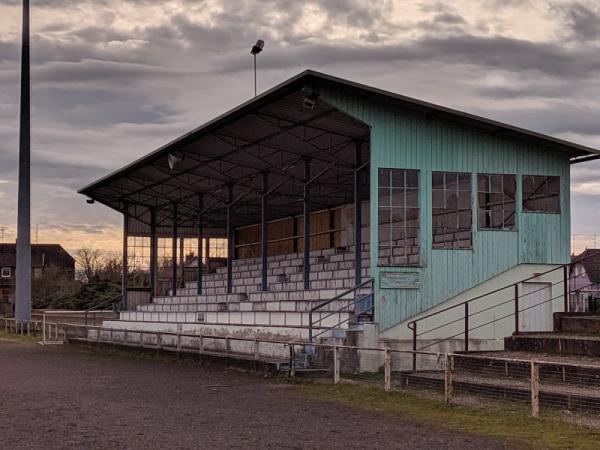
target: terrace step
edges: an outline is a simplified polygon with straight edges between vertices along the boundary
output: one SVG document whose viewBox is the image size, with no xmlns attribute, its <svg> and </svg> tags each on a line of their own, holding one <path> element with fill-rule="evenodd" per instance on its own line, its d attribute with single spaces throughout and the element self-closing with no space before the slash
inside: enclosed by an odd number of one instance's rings
<svg viewBox="0 0 600 450">
<path fill-rule="evenodd" d="M 600 335 L 586 335 L 555 332 L 549 332 L 547 333 L 524 333 L 511 336 L 505 338 L 505 350 L 516 351 L 561 355 L 578 355 L 596 357 L 600 357 Z"/>
<path fill-rule="evenodd" d="M 309 327 L 309 312 L 272 312 L 268 311 L 262 312 L 234 312 L 228 311 L 220 312 L 216 311 L 198 312 L 151 312 L 125 311 L 120 313 L 120 321 L 131 322 L 138 322 L 196 323 L 251 326 Z M 327 312 L 313 313 L 313 320 L 321 320 L 320 326 L 327 328 L 337 326 L 343 327 L 345 325 L 337 325 L 341 322 L 348 322 L 351 313 L 344 312 L 331 315 Z"/>
<path fill-rule="evenodd" d="M 502 376 L 492 377 L 455 370 L 453 374 L 453 388 L 455 393 L 468 394 L 496 399 L 503 399 L 508 398 L 525 402 L 531 402 L 531 379 L 522 379 Z M 588 386 L 582 390 L 581 386 L 560 382 L 545 381 L 540 384 L 539 400 L 540 406 L 560 407 L 562 409 L 572 411 L 576 410 L 596 413 L 600 413 L 600 386 Z M 402 383 L 408 386 L 414 385 L 439 390 L 444 390 L 444 371 L 426 371 L 403 374 Z"/>
<path fill-rule="evenodd" d="M 555 313 L 554 317 L 555 323 L 555 331 L 572 333 L 593 334 L 600 334 L 600 315 L 585 313 Z"/>
</svg>

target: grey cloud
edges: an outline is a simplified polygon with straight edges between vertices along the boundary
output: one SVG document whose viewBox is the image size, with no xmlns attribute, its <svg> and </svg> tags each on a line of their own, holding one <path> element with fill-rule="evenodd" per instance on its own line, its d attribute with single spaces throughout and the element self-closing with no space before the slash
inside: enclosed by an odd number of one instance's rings
<svg viewBox="0 0 600 450">
<path fill-rule="evenodd" d="M 569 20 L 569 24 L 575 37 L 581 40 L 595 40 L 600 38 L 600 9 L 593 9 L 579 2 L 576 2 L 565 8 L 565 12 Z"/>
</svg>

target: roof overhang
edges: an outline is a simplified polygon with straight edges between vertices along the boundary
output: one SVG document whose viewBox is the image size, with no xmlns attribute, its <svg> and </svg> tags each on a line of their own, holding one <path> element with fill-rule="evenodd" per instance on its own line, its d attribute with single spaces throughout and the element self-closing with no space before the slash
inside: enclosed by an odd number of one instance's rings
<svg viewBox="0 0 600 450">
<path fill-rule="evenodd" d="M 236 227 L 259 222 L 262 175 L 268 173 L 268 184 L 272 190 L 269 200 L 269 218 L 276 219 L 301 213 L 305 163 L 309 159 L 313 178 L 311 199 L 313 210 L 353 202 L 353 181 L 357 144 L 363 149 L 363 161 L 368 159 L 370 127 L 318 98 L 319 91 L 329 88 L 366 100 L 382 102 L 435 119 L 507 139 L 520 141 L 567 153 L 573 163 L 600 158 L 598 150 L 502 123 L 308 70 L 292 78 L 113 173 L 81 189 L 79 193 L 121 212 L 127 211 L 137 221 L 138 229 L 149 226 L 151 210 L 156 214 L 159 232 L 172 226 L 175 208 L 180 229 L 193 231 L 201 211 L 204 226 L 222 234 L 225 226 L 229 187 L 233 185 Z M 204 204 L 198 206 L 200 193 Z M 169 159 L 176 164 L 170 168 Z"/>
</svg>

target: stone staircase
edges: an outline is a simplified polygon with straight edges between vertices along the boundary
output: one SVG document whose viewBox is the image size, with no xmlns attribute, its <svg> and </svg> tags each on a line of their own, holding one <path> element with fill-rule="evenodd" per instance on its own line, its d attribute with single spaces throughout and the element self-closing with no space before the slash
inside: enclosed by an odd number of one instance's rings
<svg viewBox="0 0 600 450">
<path fill-rule="evenodd" d="M 196 282 L 189 283 L 184 287 L 178 289 L 175 296 L 170 295 L 154 298 L 153 303 L 140 306 L 134 311 L 122 311 L 118 321 L 108 321 L 103 324 L 108 327 L 139 329 L 143 326 L 153 330 L 160 329 L 166 331 L 187 329 L 205 332 L 226 333 L 260 334 L 260 336 L 306 338 L 311 308 L 346 292 L 354 287 L 354 252 L 347 248 L 330 248 L 311 252 L 310 290 L 303 290 L 302 255 L 298 253 L 272 256 L 267 259 L 267 279 L 270 291 L 261 292 L 261 258 L 252 258 L 233 261 L 233 279 L 232 294 L 227 293 L 227 268 L 218 268 L 215 273 L 204 274 L 202 295 L 198 295 Z M 331 303 L 313 315 L 313 321 L 321 319 L 318 328 L 325 329 L 336 327 L 347 328 L 354 312 L 353 307 L 349 306 L 357 294 L 371 294 L 370 288 L 365 288 L 350 293 Z M 362 275 L 364 280 L 370 276 L 369 243 L 362 245 Z"/>
</svg>

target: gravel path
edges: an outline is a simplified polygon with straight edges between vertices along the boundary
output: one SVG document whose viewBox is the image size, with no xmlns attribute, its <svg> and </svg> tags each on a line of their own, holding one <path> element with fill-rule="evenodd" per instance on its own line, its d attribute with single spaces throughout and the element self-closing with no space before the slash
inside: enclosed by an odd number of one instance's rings
<svg viewBox="0 0 600 450">
<path fill-rule="evenodd" d="M 300 398 L 285 384 L 214 365 L 134 358 L 72 347 L 46 347 L 0 340 L 0 429 L 3 449 L 72 448 L 132 449 L 145 448 L 191 449 L 196 448 L 280 448 L 360 448 L 469 449 L 508 448 L 508 444 L 441 430 L 434 427 L 404 420 L 400 417 L 367 412 L 329 402 L 312 401 Z"/>
</svg>

